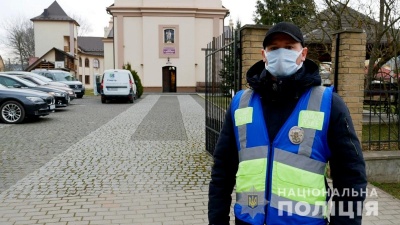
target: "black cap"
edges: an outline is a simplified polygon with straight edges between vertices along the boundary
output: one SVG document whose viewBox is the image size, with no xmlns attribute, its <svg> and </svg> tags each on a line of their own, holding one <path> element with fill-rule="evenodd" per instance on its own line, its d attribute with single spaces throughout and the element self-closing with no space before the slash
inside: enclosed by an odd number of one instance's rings
<svg viewBox="0 0 400 225">
<path fill-rule="evenodd" d="M 304 48 L 304 41 L 302 33 L 299 27 L 292 23 L 286 22 L 281 22 L 275 25 L 270 29 L 267 32 L 263 42 L 263 47 L 265 48 L 267 45 L 269 41 L 271 41 L 272 36 L 277 33 L 284 33 L 289 35 L 295 40 L 296 40 L 298 43 L 299 41 Z"/>
</svg>

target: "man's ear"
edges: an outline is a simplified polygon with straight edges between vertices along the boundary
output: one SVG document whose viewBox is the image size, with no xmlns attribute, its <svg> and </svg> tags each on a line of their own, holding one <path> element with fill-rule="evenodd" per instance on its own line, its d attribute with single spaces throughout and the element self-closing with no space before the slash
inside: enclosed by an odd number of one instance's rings
<svg viewBox="0 0 400 225">
<path fill-rule="evenodd" d="M 264 49 L 261 49 L 261 51 L 263 62 L 266 62 L 266 58 Z"/>
<path fill-rule="evenodd" d="M 302 51 L 302 52 L 301 56 L 302 54 L 301 59 L 303 61 L 305 61 L 308 51 L 308 48 L 306 47 L 304 47 Z"/>
</svg>

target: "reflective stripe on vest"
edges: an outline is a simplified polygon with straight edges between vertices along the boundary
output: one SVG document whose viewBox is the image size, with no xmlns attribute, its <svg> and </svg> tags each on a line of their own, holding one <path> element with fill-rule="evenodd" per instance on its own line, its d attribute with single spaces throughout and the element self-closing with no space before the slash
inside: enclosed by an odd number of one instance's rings
<svg viewBox="0 0 400 225">
<path fill-rule="evenodd" d="M 324 219 L 326 215 L 326 200 L 325 173 L 326 163 L 310 158 L 317 129 L 304 129 L 304 137 L 306 137 L 299 147 L 298 154 L 292 153 L 283 149 L 274 148 L 274 153 L 271 202 L 271 207 L 290 213 L 297 214 L 306 217 Z M 320 111 L 324 91 L 325 87 L 316 87 L 311 90 L 311 94 L 308 103 L 307 110 L 312 111 Z M 305 207 L 301 211 L 299 207 Z"/>
<path fill-rule="evenodd" d="M 316 87 L 312 89 L 310 98 L 308 103 L 307 110 L 316 111 L 320 111 L 321 103 L 322 101 L 323 93 L 325 89 L 324 87 Z M 311 153 L 311 149 L 315 135 L 316 130 L 312 129 L 305 129 L 304 132 L 305 132 L 304 136 L 306 136 L 310 137 L 310 139 L 300 144 L 299 148 L 299 152 L 298 154 L 310 157 Z"/>
<path fill-rule="evenodd" d="M 246 144 L 247 142 L 247 124 L 252 122 L 253 108 L 248 106 L 253 93 L 253 91 L 249 89 L 244 91 L 240 98 L 239 107 L 235 112 L 235 124 L 237 124 L 240 147 L 239 156 L 239 167 L 236 176 L 236 196 L 237 202 L 235 203 L 241 207 L 241 214 L 249 214 L 252 219 L 254 219 L 256 215 L 262 214 L 262 218 L 260 222 L 264 220 L 266 202 L 265 195 L 266 174 L 268 146 L 259 146 L 251 148 L 247 148 Z"/>
</svg>

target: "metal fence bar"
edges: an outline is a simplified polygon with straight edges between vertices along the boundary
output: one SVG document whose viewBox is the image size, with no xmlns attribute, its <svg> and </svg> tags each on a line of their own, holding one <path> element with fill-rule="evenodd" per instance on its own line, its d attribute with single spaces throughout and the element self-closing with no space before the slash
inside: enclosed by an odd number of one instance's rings
<svg viewBox="0 0 400 225">
<path fill-rule="evenodd" d="M 205 67 L 206 75 L 205 73 L 206 90 L 205 94 L 206 126 L 206 150 L 211 154 L 213 154 L 225 117 L 225 113 L 231 101 L 233 93 L 235 93 L 239 90 L 240 78 L 240 68 L 238 67 L 240 60 L 240 55 L 236 53 L 239 40 L 234 30 L 230 30 L 215 38 L 207 46 L 205 50 Z"/>
<path fill-rule="evenodd" d="M 400 135 L 399 112 L 399 102 L 400 92 L 396 83 L 390 83 L 380 82 L 378 83 L 372 84 L 365 90 L 364 99 L 364 109 L 363 115 L 364 119 L 363 128 L 363 137 L 362 144 L 364 150 L 400 150 Z"/>
</svg>

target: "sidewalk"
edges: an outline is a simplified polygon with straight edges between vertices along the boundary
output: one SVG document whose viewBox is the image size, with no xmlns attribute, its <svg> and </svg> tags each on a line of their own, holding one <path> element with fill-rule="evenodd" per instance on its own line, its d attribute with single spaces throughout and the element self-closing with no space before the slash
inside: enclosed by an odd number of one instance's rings
<svg viewBox="0 0 400 225">
<path fill-rule="evenodd" d="M 77 224 L 110 224 L 143 225 L 152 224 L 157 225 L 178 224 L 202 225 L 207 224 L 208 187 L 212 158 L 204 149 L 204 109 L 201 105 L 202 101 L 198 96 L 184 95 L 147 95 L 127 110 L 90 134 L 53 159 L 0 194 L 0 225 L 35 224 L 61 224 L 66 225 Z M 379 216 L 364 217 L 364 224 L 400 224 L 400 202 L 377 188 L 378 198 L 370 198 L 366 201 L 379 201 Z"/>
</svg>

